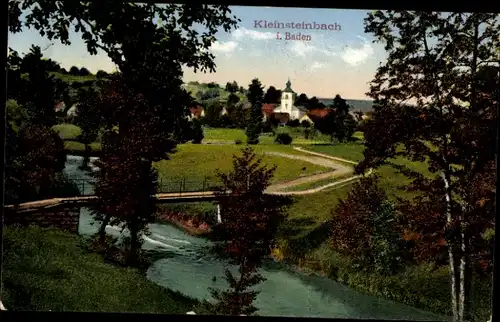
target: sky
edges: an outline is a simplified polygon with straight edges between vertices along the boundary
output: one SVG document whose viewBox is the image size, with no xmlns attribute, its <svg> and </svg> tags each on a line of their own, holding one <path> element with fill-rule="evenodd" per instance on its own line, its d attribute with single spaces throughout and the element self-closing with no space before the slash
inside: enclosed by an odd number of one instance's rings
<svg viewBox="0 0 500 322">
<path fill-rule="evenodd" d="M 368 84 L 372 79 L 377 67 L 386 57 L 382 45 L 373 43 L 373 37 L 364 33 L 363 20 L 369 12 L 362 10 L 295 8 L 252 7 L 231 6 L 233 14 L 241 20 L 236 29 L 229 32 L 219 32 L 211 49 L 216 57 L 216 73 L 195 73 L 186 67 L 183 81 L 215 82 L 223 85 L 227 82 L 234 80 L 246 88 L 253 78 L 258 78 L 266 88 L 273 86 L 284 89 L 286 81 L 290 79 L 294 91 L 321 98 L 330 98 L 338 94 L 347 99 L 367 99 Z M 32 44 L 40 46 L 45 57 L 53 59 L 67 69 L 72 66 L 85 67 L 93 73 L 101 69 L 110 72 L 116 69 L 114 65 L 104 53 L 93 56 L 88 53 L 85 45 L 79 34 L 72 30 L 70 34 L 71 46 L 66 46 L 57 41 L 53 42 L 41 36 L 35 30 L 26 29 L 19 34 L 9 34 L 9 46 L 21 53 L 27 53 Z M 301 29 L 302 23 L 313 25 L 325 25 L 327 30 Z M 265 22 L 288 24 L 285 28 L 266 28 Z M 302 36 L 305 40 L 286 40 L 287 34 Z"/>
</svg>

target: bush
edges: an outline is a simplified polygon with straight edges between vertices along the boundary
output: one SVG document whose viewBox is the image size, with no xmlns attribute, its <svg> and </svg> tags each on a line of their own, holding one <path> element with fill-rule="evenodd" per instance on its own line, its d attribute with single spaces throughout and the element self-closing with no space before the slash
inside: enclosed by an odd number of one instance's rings
<svg viewBox="0 0 500 322">
<path fill-rule="evenodd" d="M 234 141 L 236 145 L 241 145 L 243 143 L 242 140 L 238 139 L 237 139 Z"/>
<path fill-rule="evenodd" d="M 288 121 L 286 125 L 290 127 L 296 127 L 300 126 L 300 121 L 296 119 L 294 120 Z"/>
<path fill-rule="evenodd" d="M 192 121 L 191 128 L 192 134 L 191 132 L 192 139 L 192 143 L 197 144 L 201 144 L 201 143 L 204 138 L 203 128 L 202 127 L 201 122 L 199 122 L 199 121 L 195 119 Z"/>
<path fill-rule="evenodd" d="M 304 120 L 301 122 L 301 126 L 305 128 L 309 128 L 311 127 L 311 123 L 307 122 L 309 121 Z"/>
<path fill-rule="evenodd" d="M 287 145 L 290 145 L 292 142 L 293 138 L 287 133 L 281 133 L 279 134 L 278 134 L 275 140 L 275 143 Z"/>
</svg>

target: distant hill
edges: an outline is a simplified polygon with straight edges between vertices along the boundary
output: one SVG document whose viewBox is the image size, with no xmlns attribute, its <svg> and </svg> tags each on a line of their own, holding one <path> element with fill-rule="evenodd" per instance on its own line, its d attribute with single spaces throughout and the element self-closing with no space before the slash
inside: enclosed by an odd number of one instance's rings
<svg viewBox="0 0 500 322">
<path fill-rule="evenodd" d="M 225 103 L 230 93 L 226 91 L 223 87 L 218 84 L 212 84 L 193 82 L 184 83 L 184 87 L 198 103 L 206 103 L 217 100 L 222 103 Z M 245 100 L 246 98 L 245 94 L 238 92 L 234 93 L 239 97 L 241 101 Z"/>
<path fill-rule="evenodd" d="M 348 99 L 346 99 L 347 103 L 348 104 L 352 107 L 351 110 L 354 111 L 360 111 L 364 113 L 371 111 L 373 111 L 373 101 L 369 100 Z M 333 98 L 320 98 L 319 101 L 327 106 L 332 104 Z"/>
</svg>

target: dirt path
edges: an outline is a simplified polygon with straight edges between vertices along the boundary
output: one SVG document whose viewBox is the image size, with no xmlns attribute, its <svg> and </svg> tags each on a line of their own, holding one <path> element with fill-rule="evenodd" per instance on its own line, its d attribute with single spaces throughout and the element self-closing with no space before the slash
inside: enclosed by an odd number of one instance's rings
<svg viewBox="0 0 500 322">
<path fill-rule="evenodd" d="M 278 152 L 265 152 L 268 154 L 294 159 L 302 160 L 308 162 L 330 168 L 335 170 L 324 173 L 291 180 L 292 181 L 271 185 L 266 192 L 276 195 L 306 195 L 316 193 L 326 189 L 343 186 L 364 176 L 362 175 L 357 175 L 337 181 L 329 183 L 319 187 L 298 191 L 282 191 L 301 184 L 314 182 L 320 180 L 342 176 L 354 172 L 353 168 L 340 163 L 338 162 L 349 163 L 356 166 L 357 162 L 320 153 L 306 150 L 299 147 L 294 147 L 295 150 L 312 155 L 312 157 L 295 155 Z M 365 175 L 369 175 L 373 172 L 371 168 Z"/>
<path fill-rule="evenodd" d="M 352 164 L 355 165 L 359 164 L 358 163 L 354 161 L 341 158 L 337 157 L 330 156 L 325 154 L 306 150 L 300 147 L 294 147 L 293 149 L 301 152 L 317 156 L 319 156 L 322 158 L 339 161 Z"/>
<path fill-rule="evenodd" d="M 343 176 L 344 176 L 353 172 L 353 168 L 332 160 L 321 155 L 321 157 L 318 156 L 296 155 L 279 152 L 265 152 L 265 154 L 303 161 L 322 166 L 332 169 L 333 170 L 328 172 L 299 178 L 293 180 L 272 185 L 267 190 L 267 192 L 274 193 L 300 185 L 310 183 L 321 180 Z M 305 191 L 307 192 L 316 189 L 310 189 Z M 287 195 L 292 193 L 286 192 Z M 304 191 L 296 191 L 300 193 Z M 304 150 L 303 152 L 308 153 Z"/>
</svg>

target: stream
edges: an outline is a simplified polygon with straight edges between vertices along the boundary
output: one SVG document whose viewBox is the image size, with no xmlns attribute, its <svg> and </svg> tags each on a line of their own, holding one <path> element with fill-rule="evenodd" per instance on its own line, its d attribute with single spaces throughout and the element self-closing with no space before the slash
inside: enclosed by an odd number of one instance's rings
<svg viewBox="0 0 500 322">
<path fill-rule="evenodd" d="M 265 265 L 260 272 L 267 280 L 255 288 L 260 292 L 254 304 L 260 310 L 256 313 L 262 316 L 286 316 L 367 319 L 400 319 L 417 321 L 444 320 L 442 316 L 373 296 L 367 296 L 325 277 L 301 273 L 283 265 L 270 263 Z M 209 241 L 189 235 L 174 226 L 163 224 L 150 224 L 150 236 L 146 236 L 143 248 L 155 251 L 157 259 L 147 271 L 147 278 L 157 284 L 200 300 L 210 299 L 209 288 L 224 288 L 228 286 L 223 279 L 225 263 L 206 252 Z M 88 235 L 97 231 L 97 225 L 93 225 L 89 209 L 83 208 L 80 213 L 79 231 L 81 235 Z M 77 168 L 81 163 L 81 157 L 68 155 L 65 172 L 72 177 L 89 178 L 89 174 Z M 120 232 L 117 227 L 107 226 L 107 234 L 119 236 Z M 90 193 L 93 187 L 86 187 L 86 193 Z"/>
</svg>

